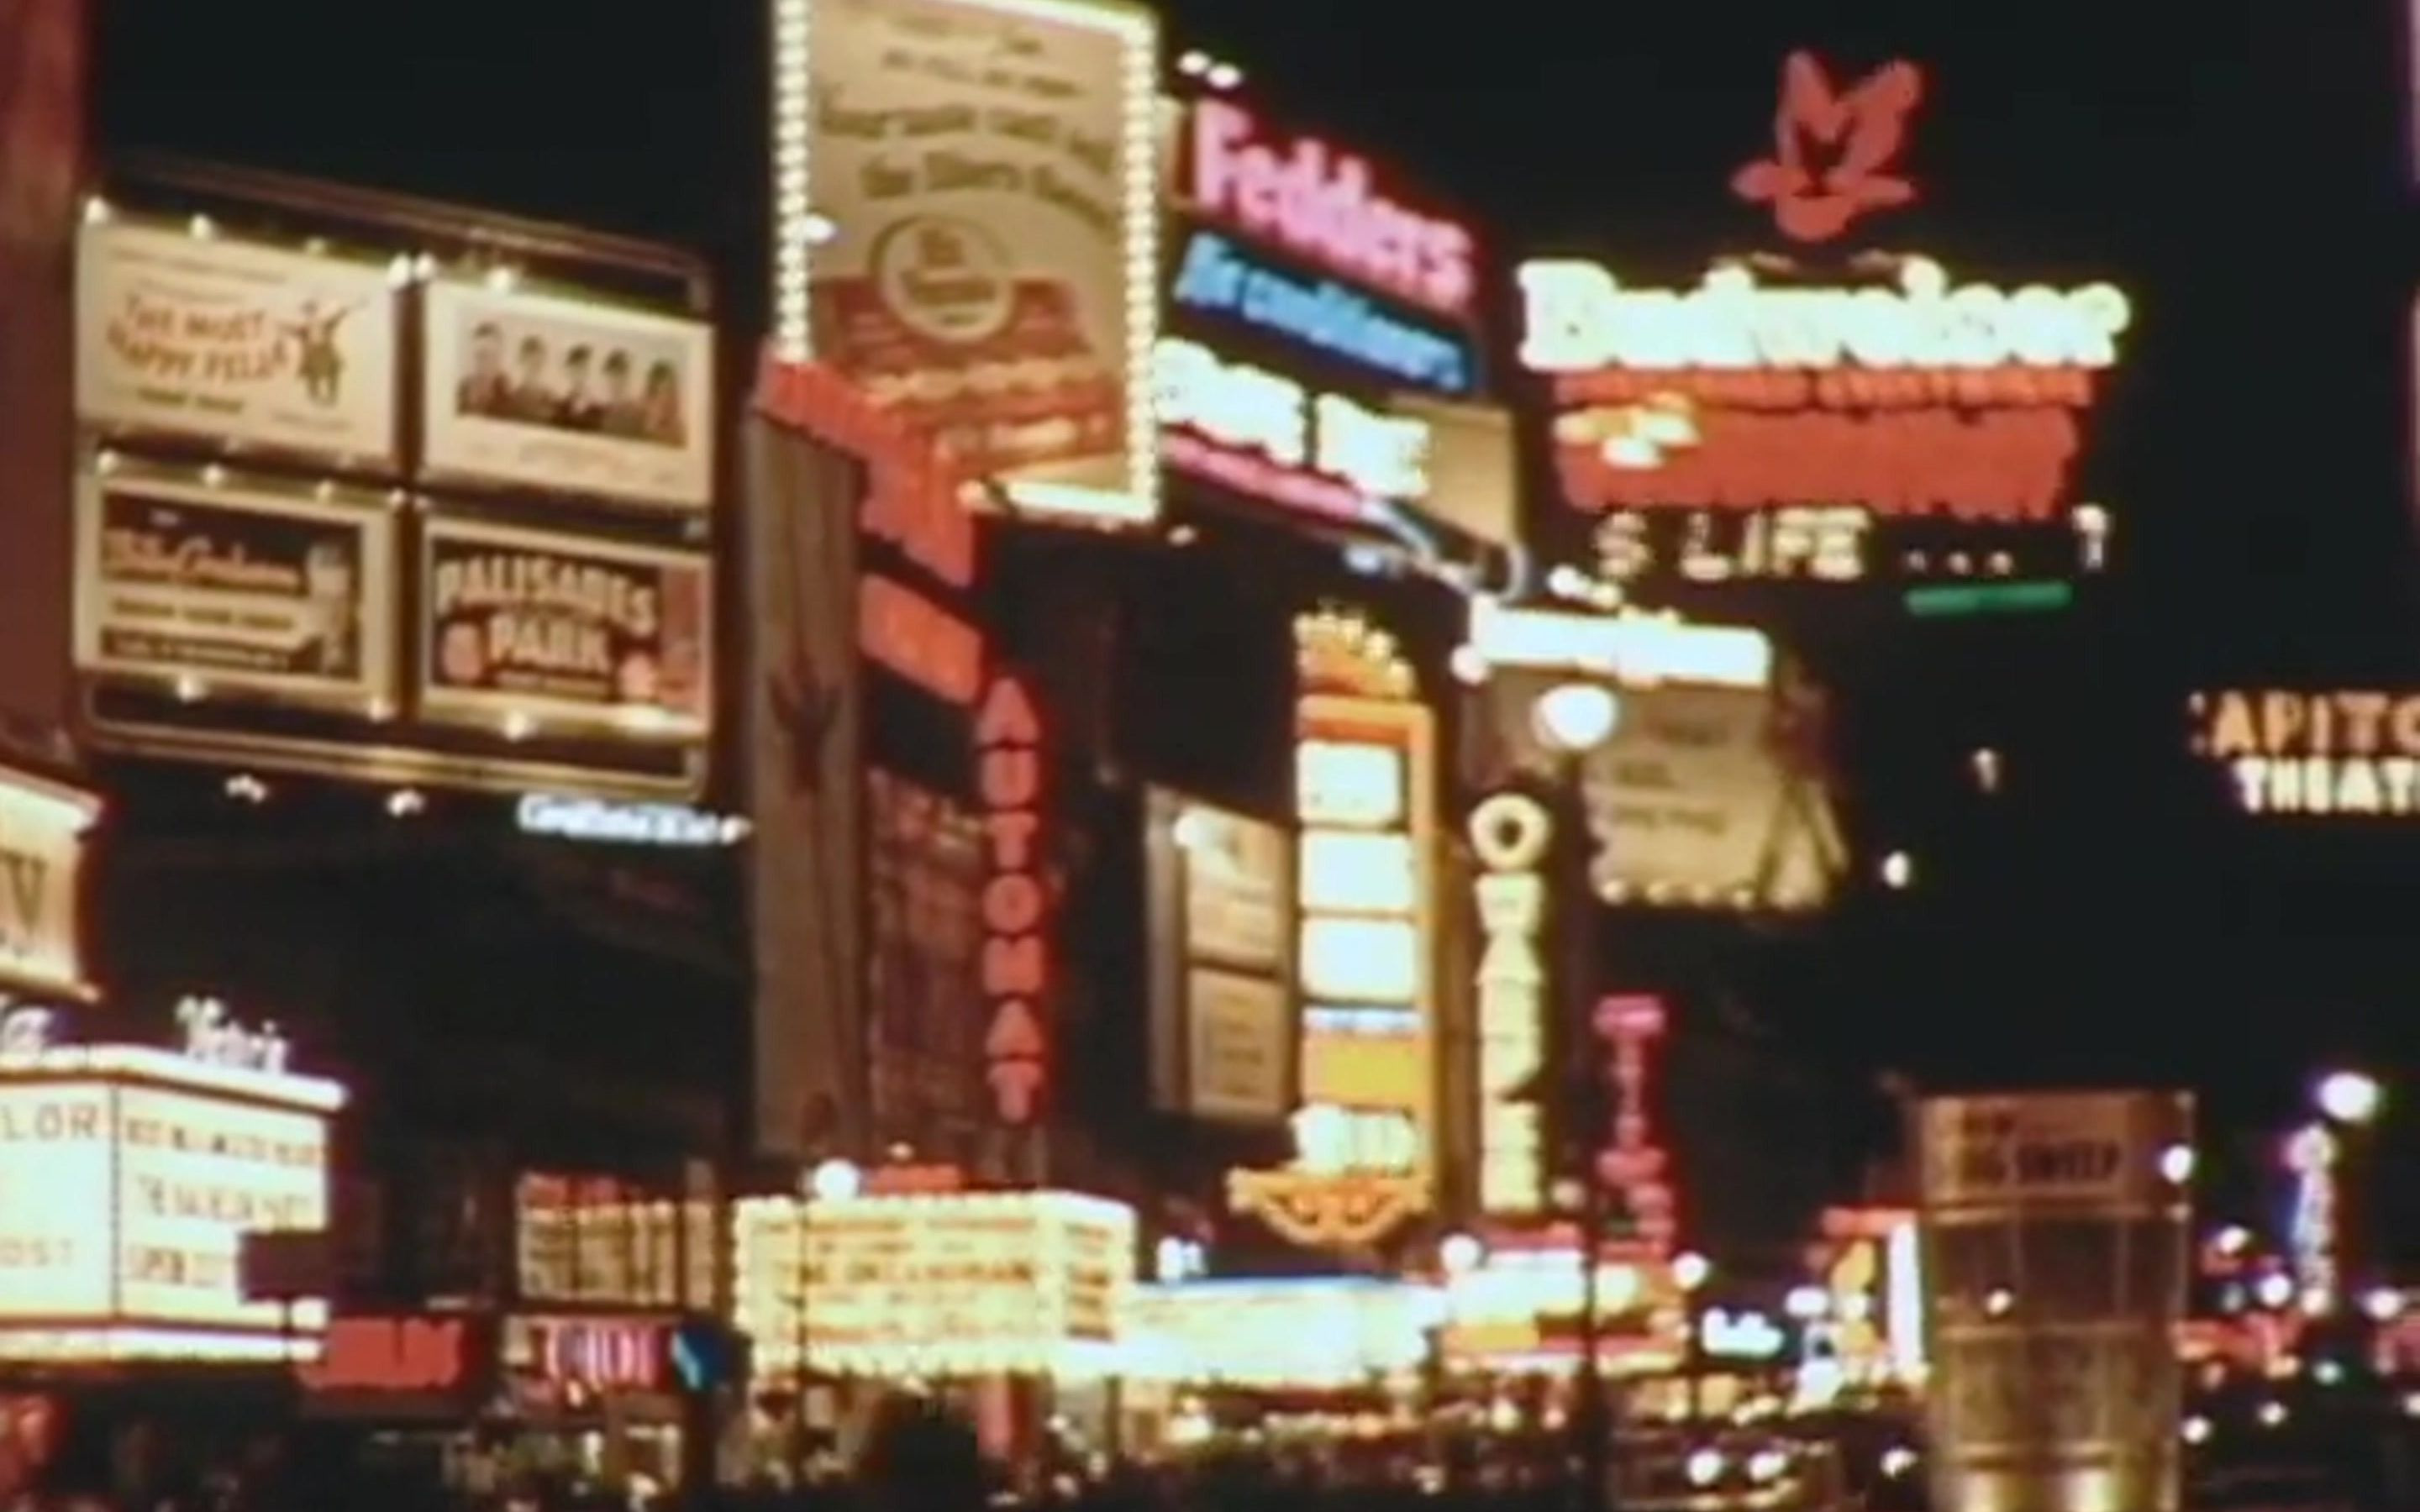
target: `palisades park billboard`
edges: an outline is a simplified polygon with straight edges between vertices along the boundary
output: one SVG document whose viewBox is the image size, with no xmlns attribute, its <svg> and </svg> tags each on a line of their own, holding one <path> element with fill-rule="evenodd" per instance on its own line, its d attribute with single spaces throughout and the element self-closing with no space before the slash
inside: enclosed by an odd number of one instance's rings
<svg viewBox="0 0 2420 1512">
<path fill-rule="evenodd" d="M 256 236 L 240 202 L 221 217 L 147 217 L 139 189 L 86 220 L 77 255 L 75 392 L 84 441 L 74 531 L 74 645 L 85 725 L 98 745 L 155 754 L 404 781 L 691 795 L 702 782 L 713 676 L 710 537 L 716 405 L 712 330 L 671 297 L 648 304 L 555 265 L 535 270 L 494 252 L 473 266 L 397 232 L 378 245 Z"/>
</svg>

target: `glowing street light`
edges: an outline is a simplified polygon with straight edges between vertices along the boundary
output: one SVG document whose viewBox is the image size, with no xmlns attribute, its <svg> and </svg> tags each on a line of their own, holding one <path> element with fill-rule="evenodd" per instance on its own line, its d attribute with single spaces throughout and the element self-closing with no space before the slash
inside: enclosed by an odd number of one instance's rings
<svg viewBox="0 0 2420 1512">
<path fill-rule="evenodd" d="M 809 1196 L 819 1201 L 840 1201 L 857 1197 L 862 1189 L 862 1172 L 853 1162 L 838 1159 L 828 1159 L 815 1165 L 808 1175 L 806 1189 Z"/>
<path fill-rule="evenodd" d="M 2342 1070 L 2324 1074 L 2314 1087 L 2314 1101 L 2319 1111 L 2332 1120 L 2347 1126 L 2366 1126 L 2374 1121 L 2382 1108 L 2384 1093 L 2382 1087 L 2376 1077 L 2357 1071 Z"/>
<path fill-rule="evenodd" d="M 1466 1276 L 1479 1269 L 1484 1258 L 1484 1245 L 1481 1241 L 1466 1233 L 1453 1233 L 1441 1240 L 1438 1246 L 1438 1259 L 1441 1270 L 1450 1277 Z"/>
<path fill-rule="evenodd" d="M 1620 702 L 1614 692 L 1599 684 L 1575 682 L 1558 686 L 1541 694 L 1533 704 L 1532 720 L 1539 738 L 1559 756 L 1574 757 L 1591 751 L 1611 736 L 1620 722 Z"/>
</svg>

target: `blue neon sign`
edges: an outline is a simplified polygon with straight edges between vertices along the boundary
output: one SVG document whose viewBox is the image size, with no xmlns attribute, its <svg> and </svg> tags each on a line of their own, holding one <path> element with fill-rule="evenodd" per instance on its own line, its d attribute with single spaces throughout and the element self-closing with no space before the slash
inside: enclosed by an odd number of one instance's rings
<svg viewBox="0 0 2420 1512">
<path fill-rule="evenodd" d="M 1248 323 L 1378 371 L 1399 381 L 1460 396 L 1477 388 L 1476 362 L 1469 342 L 1387 310 L 1373 300 L 1331 279 L 1297 276 L 1253 261 L 1224 236 L 1196 231 L 1187 246 L 1175 285 L 1174 300 L 1182 307 L 1231 315 Z"/>
</svg>

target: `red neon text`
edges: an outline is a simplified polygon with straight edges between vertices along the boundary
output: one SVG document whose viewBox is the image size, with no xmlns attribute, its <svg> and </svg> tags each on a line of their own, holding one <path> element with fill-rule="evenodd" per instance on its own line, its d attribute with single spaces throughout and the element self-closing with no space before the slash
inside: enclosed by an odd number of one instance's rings
<svg viewBox="0 0 2420 1512">
<path fill-rule="evenodd" d="M 1622 1196 L 1639 1237 L 1659 1256 L 1667 1252 L 1677 1235 L 1676 1198 L 1668 1180 L 1669 1153 L 1652 1139 L 1647 1109 L 1647 1046 L 1665 1033 L 1666 1020 L 1662 1002 L 1652 996 L 1626 995 L 1602 999 L 1593 1017 L 1593 1027 L 1613 1052 L 1611 1078 L 1618 1095 L 1608 1145 L 1596 1157 L 1597 1180 Z"/>
<path fill-rule="evenodd" d="M 665 1331 L 659 1324 L 545 1321 L 529 1324 L 534 1343 L 533 1354 L 539 1372 L 550 1382 L 596 1390 L 652 1391 L 662 1384 L 665 1374 Z"/>
<path fill-rule="evenodd" d="M 1950 406 L 1971 408 L 2089 407 L 2095 399 L 2095 373 L 2083 367 L 2007 364 L 1993 367 L 1884 369 L 1854 367 L 1822 369 L 1611 369 L 1557 377 L 1552 389 L 1559 405 L 1619 404 L 1678 396 L 1707 405 L 1747 409 L 1884 409 Z"/>
<path fill-rule="evenodd" d="M 985 1044 L 996 1110 L 1004 1123 L 1020 1126 L 1033 1120 L 1046 1077 L 1047 1046 L 1041 1025 L 1042 1001 L 1050 979 L 1047 926 L 1049 903 L 1043 870 L 1039 808 L 1042 784 L 1039 720 L 1030 694 L 1020 679 L 997 675 L 984 697 L 976 726 L 978 789 L 986 811 L 984 826 L 990 873 L 982 897 L 981 911 L 985 933 L 981 961 L 982 990 L 994 1006 Z"/>
<path fill-rule="evenodd" d="M 445 1392 L 465 1386 L 470 1369 L 467 1327 L 460 1319 L 348 1318 L 329 1322 L 320 1361 L 298 1368 L 305 1386 L 312 1391 Z"/>
<path fill-rule="evenodd" d="M 867 489 L 859 516 L 863 532 L 894 545 L 913 562 L 952 587 L 970 588 L 974 578 L 976 534 L 973 520 L 958 500 L 957 478 L 928 440 L 896 417 L 875 406 L 861 390 L 823 364 L 783 363 L 768 354 L 759 376 L 759 409 L 770 419 L 804 432 L 863 461 L 868 471 Z"/>
<path fill-rule="evenodd" d="M 1949 409 L 1931 408 L 1862 414 L 1836 412 L 1767 414 L 1724 409 L 1699 412 L 1692 443 L 1660 452 L 1651 466 L 1622 466 L 1609 459 L 1587 418 L 1572 414 L 1558 423 L 1557 466 L 1566 498 L 1582 510 L 1703 506 L 1730 507 L 1854 502 L 1886 517 L 1944 514 L 1961 519 L 2039 522 L 2051 518 L 2064 498 L 2080 435 L 2069 410 L 2046 408 L 2004 410 L 1970 417 Z"/>
<path fill-rule="evenodd" d="M 1174 468 L 1221 486 L 1307 513 L 1350 522 L 1365 518 L 1362 501 L 1353 488 L 1341 483 L 1281 465 L 1255 454 L 1233 450 L 1182 431 L 1162 430 L 1162 455 Z"/>
<path fill-rule="evenodd" d="M 868 574 L 860 579 L 860 644 L 866 656 L 954 705 L 970 706 L 978 691 L 983 648 L 981 633 L 915 591 L 885 577 Z"/>
<path fill-rule="evenodd" d="M 1191 105 L 1190 190 L 1195 208 L 1349 277 L 1451 316 L 1467 315 L 1475 292 L 1474 239 L 1467 228 L 1453 221 L 1416 211 L 1374 190 L 1370 163 L 1306 135 L 1283 146 L 1262 141 L 1263 127 L 1251 113 L 1228 101 L 1203 98 Z"/>
</svg>

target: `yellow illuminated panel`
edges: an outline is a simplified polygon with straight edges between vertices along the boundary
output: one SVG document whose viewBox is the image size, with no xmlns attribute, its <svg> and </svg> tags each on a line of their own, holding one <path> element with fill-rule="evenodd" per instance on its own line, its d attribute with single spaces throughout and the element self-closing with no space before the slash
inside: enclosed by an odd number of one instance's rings
<svg viewBox="0 0 2420 1512">
<path fill-rule="evenodd" d="M 1064 1192 L 880 1196 L 808 1202 L 802 1255 L 797 1198 L 755 1199 L 738 1204 L 735 1224 L 737 1322 L 753 1336 L 759 1368 L 771 1373 L 796 1370 L 801 1324 L 813 1368 L 839 1374 L 887 1377 L 1013 1373 L 1093 1377 L 1109 1371 L 1136 1258 L 1134 1214 L 1125 1205 Z"/>
<path fill-rule="evenodd" d="M 1389 1035 L 1307 1029 L 1302 1040 L 1301 1093 L 1306 1104 L 1329 1104 L 1348 1108 L 1393 1109 L 1415 1115 L 1426 1106 L 1429 1059 L 1425 1039 L 1414 1033 Z"/>
<path fill-rule="evenodd" d="M 1379 696 L 1312 692 L 1297 705 L 1298 922 L 1296 972 L 1303 1011 L 1299 1047 L 1302 1105 L 1295 1118 L 1296 1159 L 1283 1170 L 1231 1172 L 1229 1201 L 1298 1244 L 1334 1246 L 1368 1243 L 1431 1205 L 1436 1137 L 1435 1035 L 1432 954 L 1435 933 L 1431 823 L 1435 786 L 1433 724 L 1388 636 L 1357 618 L 1328 610 L 1298 624 L 1300 671 L 1309 686 L 1368 688 Z"/>
</svg>

